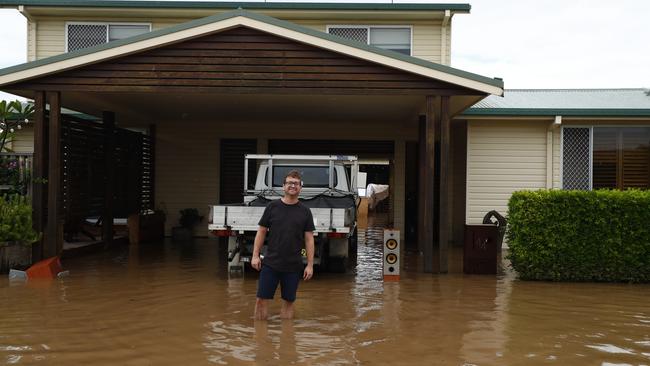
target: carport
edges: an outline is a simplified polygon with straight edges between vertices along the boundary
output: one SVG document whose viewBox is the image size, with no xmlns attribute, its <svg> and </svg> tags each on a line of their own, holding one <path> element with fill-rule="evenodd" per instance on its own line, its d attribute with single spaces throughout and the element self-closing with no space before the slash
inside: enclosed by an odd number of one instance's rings
<svg viewBox="0 0 650 366">
<path fill-rule="evenodd" d="M 106 135 L 104 222 L 111 223 L 113 215 L 114 175 L 113 131 L 115 127 L 153 130 L 155 173 L 155 205 L 164 204 L 169 213 L 188 207 L 204 208 L 219 201 L 237 177 L 229 175 L 227 168 L 242 151 L 262 153 L 277 151 L 301 153 L 300 145 L 331 142 L 332 150 L 344 145 L 349 151 L 334 153 L 391 154 L 387 144 L 392 146 L 394 211 L 393 223 L 398 229 L 404 227 L 405 175 L 408 142 L 418 142 L 418 243 L 424 255 L 424 271 L 447 272 L 447 248 L 451 231 L 450 134 L 452 117 L 489 94 L 503 94 L 503 82 L 336 37 L 273 18 L 241 10 L 237 10 L 134 37 L 0 70 L 0 89 L 35 100 L 35 127 L 34 177 L 45 177 L 49 183 L 34 190 L 35 227 L 45 233 L 42 243 L 36 247 L 37 255 L 48 257 L 56 254 L 60 237 L 61 167 L 63 159 L 61 148 L 61 107 L 101 117 Z M 440 181 L 434 182 L 435 161 L 439 161 Z M 104 233 L 110 233 L 111 225 L 104 225 Z"/>
</svg>

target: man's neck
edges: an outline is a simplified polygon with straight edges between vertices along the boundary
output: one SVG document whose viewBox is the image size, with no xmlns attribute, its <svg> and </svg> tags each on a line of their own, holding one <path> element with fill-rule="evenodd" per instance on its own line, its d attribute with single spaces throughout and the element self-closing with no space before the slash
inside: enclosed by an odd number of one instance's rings
<svg viewBox="0 0 650 366">
<path fill-rule="evenodd" d="M 295 204 L 298 203 L 299 200 L 297 196 L 284 195 L 281 199 L 283 203 L 291 205 L 291 204 Z"/>
</svg>

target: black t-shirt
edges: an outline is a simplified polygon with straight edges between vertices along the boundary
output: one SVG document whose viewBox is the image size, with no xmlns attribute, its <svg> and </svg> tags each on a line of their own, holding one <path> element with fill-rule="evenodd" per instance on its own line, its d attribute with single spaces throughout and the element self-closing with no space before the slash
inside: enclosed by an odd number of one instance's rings
<svg viewBox="0 0 650 366">
<path fill-rule="evenodd" d="M 269 229 L 268 233 L 267 252 L 263 262 L 275 270 L 283 272 L 301 272 L 303 268 L 301 249 L 305 246 L 304 233 L 315 230 L 311 210 L 300 202 L 293 204 L 286 204 L 280 199 L 276 199 L 268 204 L 258 224 Z"/>
</svg>

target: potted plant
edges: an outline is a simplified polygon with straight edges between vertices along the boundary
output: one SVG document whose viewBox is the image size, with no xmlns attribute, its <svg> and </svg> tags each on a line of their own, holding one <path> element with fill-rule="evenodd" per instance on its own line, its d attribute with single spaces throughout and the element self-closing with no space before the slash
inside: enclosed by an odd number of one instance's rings
<svg viewBox="0 0 650 366">
<path fill-rule="evenodd" d="M 32 211 L 31 206 L 23 196 L 17 195 L 0 197 L 0 273 L 7 273 L 11 268 L 23 269 L 31 265 L 31 245 L 40 239 L 40 235 L 32 229 Z"/>
<path fill-rule="evenodd" d="M 172 227 L 172 240 L 176 242 L 186 242 L 192 240 L 194 226 L 198 223 L 202 221 L 203 217 L 204 216 L 200 216 L 198 210 L 195 208 L 187 208 L 179 211 L 180 214 L 179 223 L 180 226 Z"/>
</svg>

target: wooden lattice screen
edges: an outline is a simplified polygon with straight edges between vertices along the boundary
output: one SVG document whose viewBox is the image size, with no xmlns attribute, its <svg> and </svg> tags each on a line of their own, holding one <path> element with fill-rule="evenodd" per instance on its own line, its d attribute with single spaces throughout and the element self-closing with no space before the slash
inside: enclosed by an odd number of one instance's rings
<svg viewBox="0 0 650 366">
<path fill-rule="evenodd" d="M 106 129 L 103 124 L 68 116 L 63 116 L 62 131 L 62 208 L 67 230 L 75 231 L 77 226 L 87 217 L 101 217 L 104 206 L 104 193 L 106 178 L 106 165 L 104 153 Z M 130 214 L 153 209 L 153 145 L 150 137 L 141 133 L 115 127 L 114 131 L 115 149 L 112 160 L 115 171 L 114 202 L 114 216 L 124 218 Z"/>
</svg>

